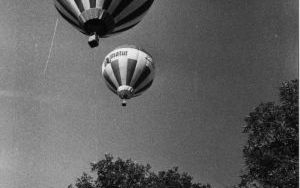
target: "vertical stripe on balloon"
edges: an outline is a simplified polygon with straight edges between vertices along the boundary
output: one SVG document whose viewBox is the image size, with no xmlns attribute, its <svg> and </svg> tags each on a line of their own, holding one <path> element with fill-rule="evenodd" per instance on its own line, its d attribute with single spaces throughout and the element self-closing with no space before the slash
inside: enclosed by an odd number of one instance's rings
<svg viewBox="0 0 300 188">
<path fill-rule="evenodd" d="M 106 81 L 108 86 L 110 86 L 112 90 L 116 91 L 117 89 L 110 77 L 108 75 L 106 71 L 104 71 L 103 74 L 103 76 Z"/>
<path fill-rule="evenodd" d="M 96 8 L 102 8 L 103 6 L 104 0 L 96 0 Z"/>
<path fill-rule="evenodd" d="M 81 14 L 84 10 L 83 2 L 80 0 L 74 0 L 74 1 L 77 6 L 77 8 L 80 10 Z"/>
<path fill-rule="evenodd" d="M 126 85 L 130 85 L 131 80 L 133 76 L 136 66 L 137 62 L 137 60 L 132 59 L 128 59 L 127 72 Z"/>
<path fill-rule="evenodd" d="M 115 87 L 117 88 L 121 85 L 119 85 L 117 80 L 112 69 L 112 68 L 111 64 L 108 64 L 105 68 L 105 70 L 110 79 Z"/>
<path fill-rule="evenodd" d="M 139 1 L 135 1 L 127 6 L 122 12 L 115 17 L 115 22 L 118 22 L 123 19 L 130 14 L 135 11 L 144 4 L 146 0 L 137 0 Z"/>
<path fill-rule="evenodd" d="M 112 2 L 114 0 L 104 0 L 104 2 L 102 8 L 102 9 L 107 10 Z"/>
<path fill-rule="evenodd" d="M 75 14 L 64 7 L 66 5 L 58 3 L 57 3 L 56 2 L 55 7 L 59 12 L 62 16 L 64 16 L 68 18 L 68 22 L 69 20 L 73 22 L 71 23 L 75 23 L 79 24 L 78 20 L 77 22 L 77 17 L 78 16 L 74 15 Z"/>
<path fill-rule="evenodd" d="M 87 10 L 91 8 L 90 1 L 88 0 L 84 0 L 86 1 L 82 1 L 83 6 L 84 10 Z"/>
<path fill-rule="evenodd" d="M 146 86 L 144 85 L 147 85 L 152 79 L 153 81 L 154 76 L 154 72 L 153 70 L 152 72 L 150 68 L 151 73 L 134 89 L 139 90 L 144 87 Z"/>
<path fill-rule="evenodd" d="M 60 7 L 62 11 L 63 10 L 67 12 L 71 15 L 73 19 L 77 19 L 78 15 L 79 17 L 80 12 L 79 11 L 75 11 L 79 9 L 74 9 L 72 5 L 72 3 L 71 5 L 68 1 L 60 0 L 56 0 L 55 2 L 56 7 Z M 61 6 L 58 6 L 59 5 Z"/>
<path fill-rule="evenodd" d="M 92 8 L 96 8 L 96 0 L 89 0 L 90 4 L 91 9 Z"/>
<path fill-rule="evenodd" d="M 115 60 L 111 62 L 111 66 L 115 77 L 119 85 L 122 85 L 120 73 L 119 64 L 119 60 Z"/>
<path fill-rule="evenodd" d="M 153 0 L 150 0 L 145 3 L 137 9 L 132 12 L 129 13 L 128 16 L 124 17 L 121 19 L 116 18 L 115 20 L 116 24 L 116 27 L 120 26 L 126 23 L 128 24 L 126 25 L 133 24 L 140 21 L 143 18 L 147 11 L 149 9 L 153 2 Z"/>
<path fill-rule="evenodd" d="M 141 16 L 136 18 L 132 20 L 127 22 L 121 23 L 120 22 L 115 24 L 115 30 L 123 30 L 125 28 L 130 28 L 132 26 L 136 25 L 141 21 L 143 17 L 146 13 L 142 15 Z"/>
<path fill-rule="evenodd" d="M 128 5 L 134 1 L 135 0 L 124 0 L 120 2 L 120 3 L 112 14 L 113 17 L 115 17 L 121 13 Z"/>
<path fill-rule="evenodd" d="M 62 17 L 65 19 L 73 26 L 81 32 L 85 34 L 87 34 L 80 26 L 79 22 L 76 21 L 78 20 L 73 20 L 71 16 L 68 17 L 68 13 L 67 15 L 64 11 L 64 9 L 60 9 L 57 5 L 56 8 Z"/>
<path fill-rule="evenodd" d="M 110 12 L 111 16 L 112 14 L 115 10 L 122 0 L 113 0 L 107 10 L 109 14 Z"/>
<path fill-rule="evenodd" d="M 137 51 L 138 56 L 136 57 L 137 61 L 137 63 L 134 73 L 133 77 L 130 84 L 132 87 L 135 84 L 142 73 L 143 70 L 145 65 L 145 58 L 144 58 L 146 54 L 145 53 L 140 51 L 141 50 L 137 50 L 138 52 Z"/>
<path fill-rule="evenodd" d="M 135 83 L 133 87 L 133 88 L 137 88 L 148 76 L 148 74 L 149 76 L 151 72 L 150 68 L 145 66 L 143 69 L 142 73 L 139 77 L 137 81 Z"/>
<path fill-rule="evenodd" d="M 122 32 L 123 32 L 130 29 L 131 28 L 132 28 L 138 24 L 140 22 L 137 22 L 137 23 L 133 25 L 129 25 L 129 26 L 124 28 L 122 27 L 115 28 L 111 34 L 109 35 L 114 35 L 119 33 Z"/>
<path fill-rule="evenodd" d="M 126 56 L 121 56 L 119 59 L 119 66 L 121 81 L 121 85 L 126 85 L 127 71 L 128 59 Z"/>
<path fill-rule="evenodd" d="M 143 87 L 140 89 L 135 90 L 135 94 L 138 95 L 140 94 L 149 88 L 150 88 L 153 82 L 153 79 Z"/>
</svg>

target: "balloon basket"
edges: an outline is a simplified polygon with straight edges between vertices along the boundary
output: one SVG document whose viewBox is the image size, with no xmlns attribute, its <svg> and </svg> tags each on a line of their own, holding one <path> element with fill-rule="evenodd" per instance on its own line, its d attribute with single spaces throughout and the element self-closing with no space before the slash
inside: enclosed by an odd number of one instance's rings
<svg viewBox="0 0 300 188">
<path fill-rule="evenodd" d="M 123 100 L 122 102 L 122 106 L 125 107 L 127 104 L 126 100 Z"/>
<path fill-rule="evenodd" d="M 94 48 L 98 46 L 99 44 L 99 36 L 97 34 L 93 34 L 95 35 L 90 36 L 88 40 L 88 44 L 89 44 L 91 48 Z"/>
</svg>

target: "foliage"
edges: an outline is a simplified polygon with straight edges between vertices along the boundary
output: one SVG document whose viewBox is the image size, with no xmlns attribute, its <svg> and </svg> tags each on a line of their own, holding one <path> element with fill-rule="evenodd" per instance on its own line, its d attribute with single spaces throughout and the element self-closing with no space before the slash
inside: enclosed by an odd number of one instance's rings
<svg viewBox="0 0 300 188">
<path fill-rule="evenodd" d="M 255 187 L 250 184 L 255 182 L 261 187 L 295 188 L 298 187 L 298 173 L 299 163 L 298 144 L 299 140 L 298 129 L 299 125 L 298 120 L 298 80 L 294 80 L 289 82 L 283 83 L 279 90 L 280 92 L 280 104 L 278 105 L 272 102 L 264 103 L 261 104 L 245 119 L 246 125 L 243 132 L 248 134 L 248 140 L 243 150 L 244 157 L 246 165 L 246 169 L 243 175 L 241 176 L 242 180 L 239 186 L 242 187 Z"/>
<path fill-rule="evenodd" d="M 113 160 L 113 156 L 109 154 L 106 154 L 104 159 L 96 163 L 91 163 L 91 171 L 96 174 L 97 177 L 94 181 L 93 177 L 85 173 L 79 178 L 77 178 L 75 185 L 78 188 L 211 188 L 210 185 L 203 185 L 199 183 L 192 183 L 192 177 L 186 173 L 179 173 L 177 167 L 166 171 L 161 171 L 157 173 L 150 171 L 151 168 L 149 164 L 145 165 L 139 164 L 134 162 L 130 159 L 126 160 L 123 160 L 120 158 Z M 73 188 L 73 185 L 69 185 L 70 188 Z"/>
</svg>

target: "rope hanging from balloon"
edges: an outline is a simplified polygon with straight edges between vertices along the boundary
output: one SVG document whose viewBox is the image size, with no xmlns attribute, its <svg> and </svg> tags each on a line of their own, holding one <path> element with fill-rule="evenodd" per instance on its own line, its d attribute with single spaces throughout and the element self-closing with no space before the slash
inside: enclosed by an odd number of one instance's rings
<svg viewBox="0 0 300 188">
<path fill-rule="evenodd" d="M 56 21 L 53 34 L 52 36 L 51 43 L 49 50 L 48 56 L 47 58 L 43 72 L 44 77 L 46 77 L 46 73 L 48 66 L 52 51 L 54 40 L 57 28 L 58 23 L 58 19 L 57 17 Z"/>
</svg>

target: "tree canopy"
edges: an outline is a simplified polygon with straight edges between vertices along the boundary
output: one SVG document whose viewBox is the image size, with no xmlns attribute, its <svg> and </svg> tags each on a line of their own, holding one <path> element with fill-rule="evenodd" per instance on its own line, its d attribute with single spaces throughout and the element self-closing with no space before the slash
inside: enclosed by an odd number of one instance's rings
<svg viewBox="0 0 300 188">
<path fill-rule="evenodd" d="M 299 155 L 298 150 L 299 144 L 299 138 L 298 129 L 299 125 L 298 120 L 298 80 L 291 80 L 293 81 L 283 83 L 279 90 L 280 96 L 280 101 L 278 105 L 273 102 L 262 103 L 251 112 L 248 117 L 245 118 L 246 125 L 243 132 L 248 135 L 248 139 L 243 151 L 246 167 L 245 171 L 241 177 L 242 180 L 239 186 L 242 187 L 249 187 L 253 182 L 263 187 L 282 188 L 294 188 L 298 187 L 299 161 L 298 162 Z"/>
<path fill-rule="evenodd" d="M 145 165 L 141 164 L 135 162 L 130 159 L 124 160 L 120 158 L 114 159 L 112 155 L 106 153 L 105 158 L 96 163 L 91 163 L 91 172 L 95 175 L 94 177 L 84 172 L 83 175 L 76 180 L 75 185 L 78 188 L 211 188 L 210 184 L 192 183 L 192 177 L 187 173 L 180 173 L 177 167 L 175 167 L 166 171 L 161 171 L 157 173 L 150 171 L 151 167 L 149 164 Z M 72 188 L 73 186 L 72 184 L 67 188 Z"/>
<path fill-rule="evenodd" d="M 241 181 L 239 185 L 234 187 L 247 188 L 261 187 L 268 188 L 297 188 L 299 185 L 298 181 L 299 177 L 299 155 L 298 151 L 299 145 L 299 135 L 298 88 L 298 80 L 291 80 L 293 81 L 283 83 L 279 90 L 280 99 L 278 104 L 271 102 L 262 103 L 255 108 L 245 119 L 246 124 L 243 131 L 248 137 L 247 142 L 243 149 L 243 153 L 246 167 L 241 177 Z M 152 171 L 149 164 L 145 165 L 134 162 L 130 159 L 124 160 L 120 158 L 114 159 L 112 155 L 106 154 L 105 158 L 96 163 L 91 163 L 91 171 L 95 176 L 85 173 L 75 181 L 76 188 L 211 188 L 210 184 L 192 183 L 192 177 L 187 173 L 180 173 L 177 167 L 156 173 Z M 73 188 L 72 184 L 67 188 Z"/>
</svg>

